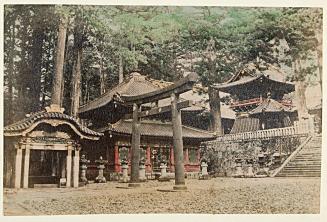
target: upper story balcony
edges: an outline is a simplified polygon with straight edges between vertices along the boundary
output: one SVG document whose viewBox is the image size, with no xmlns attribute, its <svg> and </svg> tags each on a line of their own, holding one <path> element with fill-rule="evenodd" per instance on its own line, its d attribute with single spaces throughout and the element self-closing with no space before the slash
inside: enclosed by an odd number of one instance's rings
<svg viewBox="0 0 327 222">
<path fill-rule="evenodd" d="M 261 98 L 257 97 L 259 98 L 253 98 L 245 100 L 238 101 L 234 100 L 231 101 L 231 103 L 230 108 L 235 110 L 240 109 L 244 109 L 251 108 L 249 109 L 253 108 L 261 103 L 265 100 L 265 98 Z M 275 100 L 285 106 L 290 108 L 294 106 L 292 102 L 292 100 L 287 99 L 284 99 L 280 100 Z"/>
</svg>

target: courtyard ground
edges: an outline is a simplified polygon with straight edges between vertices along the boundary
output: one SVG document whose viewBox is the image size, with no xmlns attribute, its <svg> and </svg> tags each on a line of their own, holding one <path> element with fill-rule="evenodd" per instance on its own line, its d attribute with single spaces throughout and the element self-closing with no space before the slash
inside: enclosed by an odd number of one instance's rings
<svg viewBox="0 0 327 222">
<path fill-rule="evenodd" d="M 85 187 L 75 188 L 46 188 L 14 190 L 8 189 L 4 189 L 4 215 L 65 215 L 88 214 L 147 213 L 185 213 L 208 214 L 300 214 L 315 214 L 319 213 L 320 199 L 320 178 L 254 178 L 250 179 L 234 178 L 214 178 L 210 180 L 186 180 L 188 191 L 178 192 L 161 192 L 157 189 L 172 189 L 175 181 L 166 182 L 150 181 L 143 183 L 141 188 L 127 189 L 120 189 L 116 186 L 126 186 L 128 185 L 115 182 L 109 182 L 105 184 L 90 184 Z"/>
</svg>

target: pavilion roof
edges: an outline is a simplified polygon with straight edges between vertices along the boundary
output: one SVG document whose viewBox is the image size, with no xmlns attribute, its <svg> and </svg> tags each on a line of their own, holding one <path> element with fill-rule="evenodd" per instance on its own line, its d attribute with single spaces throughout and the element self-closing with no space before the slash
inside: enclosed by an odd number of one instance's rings
<svg viewBox="0 0 327 222">
<path fill-rule="evenodd" d="M 4 127 L 4 136 L 23 136 L 27 133 L 31 132 L 34 128 L 40 124 L 44 123 L 49 124 L 53 123 L 55 126 L 64 124 L 70 126 L 75 132 L 77 134 L 82 138 L 94 140 L 100 139 L 98 138 L 104 134 L 96 132 L 82 125 L 73 117 L 60 112 L 46 111 L 44 110 L 39 112 L 34 113 L 23 119 L 19 121 L 8 126 Z"/>
<path fill-rule="evenodd" d="M 268 65 L 265 70 L 260 70 L 252 63 L 250 63 L 241 70 L 226 82 L 221 84 L 217 84 L 213 86 L 215 88 L 227 93 L 231 93 L 233 94 L 237 92 L 243 91 L 244 88 L 253 91 L 253 89 L 259 89 L 259 84 L 264 83 L 267 85 L 273 86 L 272 88 L 278 90 L 284 91 L 284 93 L 289 93 L 295 90 L 295 86 L 291 83 L 286 81 L 286 75 L 278 68 L 272 65 Z"/>
<path fill-rule="evenodd" d="M 172 122 L 164 122 L 152 120 L 143 120 L 140 125 L 140 132 L 141 136 L 165 137 L 173 138 Z M 203 130 L 187 126 L 182 126 L 182 134 L 183 138 L 203 140 L 209 140 L 215 138 L 214 134 L 208 131 Z M 114 124 L 110 124 L 106 127 L 97 130 L 103 133 L 107 131 L 116 133 L 120 134 L 124 134 L 131 135 L 132 133 L 132 120 L 121 120 Z"/>
<path fill-rule="evenodd" d="M 292 112 L 295 110 L 290 107 L 288 107 L 280 103 L 273 99 L 269 98 L 267 99 L 266 99 L 261 103 L 254 109 L 250 111 L 249 112 L 250 115 L 252 115 L 264 113 L 274 113 L 283 111 L 288 112 Z"/>
<path fill-rule="evenodd" d="M 106 105 L 115 99 L 119 101 L 120 99 L 120 95 L 124 94 L 125 95 L 139 95 L 157 90 L 160 89 L 156 85 L 146 79 L 146 77 L 141 75 L 141 74 L 135 72 L 131 74 L 129 78 L 127 78 L 121 83 L 112 88 L 111 90 L 94 100 L 87 103 L 83 105 L 79 108 L 79 114 L 84 113 L 92 110 L 97 109 Z"/>
<path fill-rule="evenodd" d="M 106 93 L 94 100 L 84 105 L 79 108 L 79 113 L 82 118 L 87 113 L 105 106 L 114 100 L 120 101 L 120 95 L 138 95 L 154 91 L 160 89 L 164 88 L 173 84 L 173 82 L 171 82 L 149 78 L 145 76 L 138 73 L 134 72 L 120 84 L 119 84 Z M 207 93 L 203 93 L 203 87 L 199 84 L 195 84 L 192 90 L 181 94 L 180 97 L 181 101 L 190 100 L 195 102 L 191 107 L 183 108 L 182 111 L 201 112 L 209 108 L 208 97 Z M 222 110 L 222 118 L 235 119 L 235 112 L 226 105 L 222 104 L 221 108 Z M 168 105 L 171 103 L 170 98 L 159 100 L 158 105 L 160 107 Z"/>
</svg>

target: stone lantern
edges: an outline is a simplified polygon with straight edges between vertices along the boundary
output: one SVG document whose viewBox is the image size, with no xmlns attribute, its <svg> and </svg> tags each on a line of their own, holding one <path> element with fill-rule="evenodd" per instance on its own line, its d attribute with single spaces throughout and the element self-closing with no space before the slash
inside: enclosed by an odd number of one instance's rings
<svg viewBox="0 0 327 222">
<path fill-rule="evenodd" d="M 203 159 L 201 162 L 201 172 L 199 174 L 199 179 L 204 180 L 210 179 L 207 169 L 208 167 L 207 161 Z"/>
<path fill-rule="evenodd" d="M 128 161 L 126 159 L 122 159 L 121 161 L 122 175 L 122 179 L 121 177 L 120 182 L 126 183 L 129 182 L 128 173 Z"/>
<path fill-rule="evenodd" d="M 235 177 L 243 177 L 244 175 L 242 167 L 242 159 L 240 157 L 236 157 L 235 162 L 236 166 L 236 170 L 234 175 L 232 176 Z"/>
<path fill-rule="evenodd" d="M 85 183 L 83 184 L 87 184 L 88 182 L 87 178 L 86 177 L 87 164 L 91 162 L 90 161 L 86 159 L 86 157 L 84 153 L 81 157 L 80 162 L 80 182 Z"/>
<path fill-rule="evenodd" d="M 248 158 L 247 160 L 246 158 L 247 169 L 247 173 L 246 171 L 245 177 L 254 177 L 253 164 L 254 162 L 252 158 Z"/>
<path fill-rule="evenodd" d="M 165 158 L 164 157 L 161 161 L 160 165 L 161 173 L 161 174 L 158 180 L 161 181 L 168 181 L 170 180 L 167 174 L 167 162 Z"/>
<path fill-rule="evenodd" d="M 100 156 L 99 160 L 96 160 L 95 163 L 97 164 L 98 172 L 98 176 L 96 178 L 96 182 L 99 183 L 106 183 L 106 179 L 103 174 L 104 168 L 105 170 L 105 165 L 108 161 L 107 160 L 103 160 L 102 156 Z"/>
<path fill-rule="evenodd" d="M 144 182 L 146 181 L 145 166 L 145 162 L 146 162 L 144 158 L 143 157 L 140 161 L 139 166 L 139 180 L 140 182 Z"/>
<path fill-rule="evenodd" d="M 280 165 L 282 161 L 282 157 L 280 153 L 278 152 L 276 152 L 272 155 L 273 159 L 273 165 L 275 166 L 279 166 Z"/>
<path fill-rule="evenodd" d="M 258 160 L 259 170 L 256 174 L 256 177 L 267 177 L 269 174 L 269 168 L 267 166 L 268 157 L 267 153 L 264 153 L 262 152 L 258 154 Z"/>
</svg>

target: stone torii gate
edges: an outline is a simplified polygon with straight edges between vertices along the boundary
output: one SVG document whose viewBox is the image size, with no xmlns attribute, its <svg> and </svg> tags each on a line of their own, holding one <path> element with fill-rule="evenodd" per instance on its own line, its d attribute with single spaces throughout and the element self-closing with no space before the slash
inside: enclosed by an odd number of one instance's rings
<svg viewBox="0 0 327 222">
<path fill-rule="evenodd" d="M 197 74 L 192 73 L 172 85 L 171 85 L 162 89 L 147 93 L 135 96 L 130 96 L 122 95 L 121 97 L 127 106 L 128 105 L 133 106 L 132 142 L 131 147 L 132 147 L 131 164 L 131 177 L 129 187 L 135 187 L 140 186 L 139 181 L 139 168 L 140 154 L 139 150 L 140 144 L 140 118 L 155 115 L 162 113 L 171 111 L 172 115 L 173 135 L 175 170 L 175 183 L 174 190 L 183 190 L 187 189 L 185 185 L 184 172 L 184 164 L 182 132 L 181 113 L 181 109 L 191 106 L 191 101 L 187 101 L 179 102 L 179 95 L 187 91 L 192 90 L 194 84 L 198 78 Z M 145 111 L 140 110 L 142 104 L 155 102 L 170 97 L 171 99 L 171 105 L 162 107 L 158 107 Z"/>
</svg>

